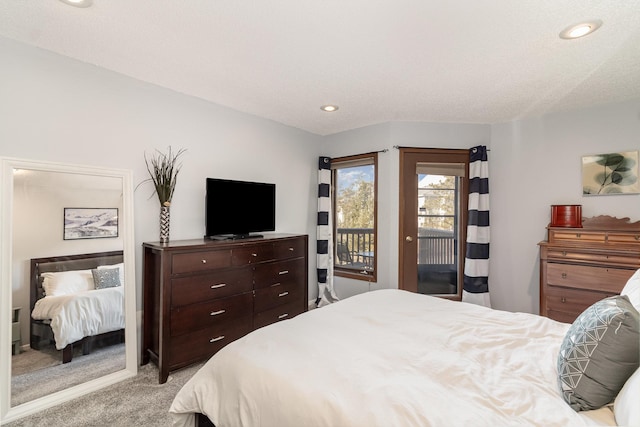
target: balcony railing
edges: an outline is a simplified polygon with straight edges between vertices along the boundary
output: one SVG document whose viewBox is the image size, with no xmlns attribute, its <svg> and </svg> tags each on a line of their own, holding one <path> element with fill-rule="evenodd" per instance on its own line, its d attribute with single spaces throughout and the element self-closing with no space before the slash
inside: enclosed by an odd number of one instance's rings
<svg viewBox="0 0 640 427">
<path fill-rule="evenodd" d="M 418 264 L 423 265 L 430 265 L 435 264 L 442 265 L 446 264 L 450 265 L 456 263 L 456 242 L 452 231 L 441 230 L 429 228 L 419 228 L 418 233 Z"/>
<path fill-rule="evenodd" d="M 335 265 L 346 268 L 361 269 L 373 269 L 373 257 L 375 253 L 373 228 L 338 228 L 336 235 L 336 250 Z M 456 242 L 452 232 L 425 228 L 420 228 L 418 234 L 418 265 L 456 265 Z"/>
<path fill-rule="evenodd" d="M 339 267 L 358 269 L 373 269 L 373 257 L 375 252 L 374 241 L 374 229 L 370 228 L 338 228 L 336 236 L 336 256 L 334 264 Z"/>
</svg>

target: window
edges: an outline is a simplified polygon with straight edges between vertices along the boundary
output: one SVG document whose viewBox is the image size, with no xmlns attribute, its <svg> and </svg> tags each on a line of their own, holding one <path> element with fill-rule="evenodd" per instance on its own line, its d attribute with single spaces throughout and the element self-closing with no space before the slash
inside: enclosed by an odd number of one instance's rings
<svg viewBox="0 0 640 427">
<path fill-rule="evenodd" d="M 333 206 L 334 240 L 334 274 L 338 276 L 370 281 L 376 281 L 377 191 L 377 153 L 366 154 L 332 159 Z"/>
</svg>

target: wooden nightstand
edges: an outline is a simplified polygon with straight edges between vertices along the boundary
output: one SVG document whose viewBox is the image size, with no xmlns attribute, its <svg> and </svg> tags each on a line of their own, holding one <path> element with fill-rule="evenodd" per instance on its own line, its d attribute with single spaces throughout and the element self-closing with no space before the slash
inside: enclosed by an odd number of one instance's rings
<svg viewBox="0 0 640 427">
<path fill-rule="evenodd" d="M 12 354 L 15 355 L 20 354 L 21 338 L 21 333 L 20 316 L 19 318 L 21 307 L 14 307 L 12 311 Z"/>
<path fill-rule="evenodd" d="M 583 219 L 583 228 L 559 227 L 547 227 L 548 239 L 539 243 L 540 249 L 540 314 L 559 321 L 572 323 L 580 313 L 594 303 L 608 296 L 619 294 L 627 281 L 640 266 L 640 221 L 631 224 L 628 217 L 621 219 L 609 216 L 599 216 Z"/>
</svg>

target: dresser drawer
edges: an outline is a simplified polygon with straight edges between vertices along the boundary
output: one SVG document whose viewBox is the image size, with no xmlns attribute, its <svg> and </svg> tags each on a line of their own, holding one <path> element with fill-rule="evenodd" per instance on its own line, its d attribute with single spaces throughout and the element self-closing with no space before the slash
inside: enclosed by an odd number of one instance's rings
<svg viewBox="0 0 640 427">
<path fill-rule="evenodd" d="M 298 258 L 306 256 L 307 250 L 306 243 L 304 239 L 289 239 L 291 240 L 278 241 L 274 243 L 275 259 Z"/>
<path fill-rule="evenodd" d="M 599 243 L 604 244 L 606 240 L 606 232 L 591 232 L 571 230 L 559 230 L 549 229 L 549 242 L 564 242 L 585 243 L 589 242 L 594 243 Z"/>
<path fill-rule="evenodd" d="M 223 329 L 233 325 L 236 321 L 249 313 L 252 313 L 252 306 L 253 294 L 249 292 L 243 294 L 202 303 L 176 308 L 171 310 L 171 320 L 170 324 L 171 332 L 171 336 L 176 336 L 200 329 L 205 329 L 218 328 Z"/>
<path fill-rule="evenodd" d="M 235 266 L 240 266 L 274 260 L 275 259 L 274 246 L 272 243 L 264 243 L 266 244 L 261 244 L 233 249 L 232 254 L 232 264 Z"/>
<path fill-rule="evenodd" d="M 247 269 L 232 269 L 218 271 L 211 273 L 179 278 L 171 280 L 171 306 L 176 307 L 205 301 L 220 298 L 251 291 L 253 288 L 253 279 L 251 270 Z"/>
<path fill-rule="evenodd" d="M 210 356 L 228 344 L 245 335 L 251 331 L 252 327 L 252 319 L 250 315 L 246 315 L 229 325 L 224 325 L 223 327 L 213 326 L 208 329 L 201 329 L 194 332 L 173 337 L 170 344 L 169 353 L 169 364 L 176 366 L 184 365 Z"/>
<path fill-rule="evenodd" d="M 547 268 L 547 285 L 608 292 L 618 294 L 635 271 L 631 270 L 601 267 L 585 266 L 574 265 L 555 263 L 548 263 Z"/>
<path fill-rule="evenodd" d="M 262 327 L 279 321 L 289 319 L 303 312 L 306 304 L 306 301 L 303 305 L 303 301 L 295 301 L 288 304 L 279 306 L 272 309 L 260 312 L 254 315 L 254 329 Z"/>
<path fill-rule="evenodd" d="M 618 244 L 634 244 L 640 246 L 640 232 L 636 233 L 630 232 L 632 233 L 624 233 L 610 232 L 608 236 L 608 242 Z"/>
<path fill-rule="evenodd" d="M 632 254 L 631 255 L 611 253 L 585 252 L 568 249 L 549 249 L 547 252 L 547 257 L 549 260 L 564 261 L 575 261 L 593 264 L 611 264 L 623 266 L 634 266 L 640 264 L 640 259 L 637 257 L 634 258 Z"/>
<path fill-rule="evenodd" d="M 270 286 L 271 287 L 257 289 L 255 292 L 254 307 L 254 312 L 258 312 L 282 305 L 297 301 L 300 302 L 303 298 L 303 291 L 300 282 L 294 282 L 283 283 Z"/>
<path fill-rule="evenodd" d="M 174 254 L 172 257 L 172 274 L 190 273 L 228 267 L 231 265 L 231 250 L 217 250 L 215 251 L 202 251 Z"/>
<path fill-rule="evenodd" d="M 580 313 L 568 312 L 560 311 L 548 310 L 545 317 L 561 322 L 570 324 L 573 323 Z"/>
<path fill-rule="evenodd" d="M 581 290 L 570 288 L 565 288 L 553 286 L 547 286 L 545 293 L 545 300 L 547 316 L 561 321 L 565 321 L 572 316 L 571 323 L 581 313 L 590 306 L 596 302 L 606 297 L 616 295 L 616 292 L 600 292 L 585 290 Z M 564 315 L 557 315 L 554 317 L 548 313 L 564 313 Z"/>
<path fill-rule="evenodd" d="M 286 261 L 266 263 L 262 264 L 256 266 L 254 272 L 254 285 L 255 289 L 264 288 L 280 283 L 299 283 L 304 280 L 305 268 L 305 260 L 301 258 Z"/>
</svg>

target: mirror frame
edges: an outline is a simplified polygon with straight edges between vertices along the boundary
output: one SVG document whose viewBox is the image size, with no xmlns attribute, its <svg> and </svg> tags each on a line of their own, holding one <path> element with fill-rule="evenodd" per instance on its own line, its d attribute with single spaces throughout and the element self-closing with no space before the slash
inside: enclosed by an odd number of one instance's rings
<svg viewBox="0 0 640 427">
<path fill-rule="evenodd" d="M 137 375 L 138 364 L 137 357 L 138 352 L 135 273 L 133 198 L 132 171 L 52 162 L 36 161 L 2 157 L 0 161 L 0 225 L 0 310 L 0 375 L 0 424 L 12 421 L 84 395 Z M 120 214 L 125 272 L 125 369 L 104 376 L 13 407 L 11 407 L 11 357 L 5 357 L 11 353 L 12 265 L 13 226 L 12 219 L 14 182 L 13 175 L 15 169 L 27 169 L 36 171 L 57 172 L 118 178 L 122 179 L 123 195 L 122 210 Z"/>
</svg>

